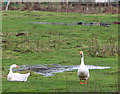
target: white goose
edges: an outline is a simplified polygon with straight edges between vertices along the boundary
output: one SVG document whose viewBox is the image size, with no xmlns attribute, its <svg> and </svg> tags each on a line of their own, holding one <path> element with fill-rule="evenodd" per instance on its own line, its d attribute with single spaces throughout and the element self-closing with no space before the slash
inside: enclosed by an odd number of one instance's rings
<svg viewBox="0 0 120 94">
<path fill-rule="evenodd" d="M 81 64 L 79 68 L 78 69 L 78 76 L 80 79 L 80 84 L 84 84 L 82 81 L 83 80 L 85 80 L 85 85 L 86 83 L 87 85 L 87 80 L 89 77 L 90 76 L 88 68 L 85 66 L 84 61 L 84 55 L 82 51 L 80 51 L 81 59 Z"/>
<path fill-rule="evenodd" d="M 23 82 L 27 81 L 27 79 L 30 74 L 31 73 L 23 74 L 17 73 L 13 73 L 12 69 L 15 68 L 16 68 L 20 67 L 15 64 L 14 64 L 10 66 L 10 71 L 7 77 L 7 80 L 10 81 L 23 81 Z"/>
</svg>

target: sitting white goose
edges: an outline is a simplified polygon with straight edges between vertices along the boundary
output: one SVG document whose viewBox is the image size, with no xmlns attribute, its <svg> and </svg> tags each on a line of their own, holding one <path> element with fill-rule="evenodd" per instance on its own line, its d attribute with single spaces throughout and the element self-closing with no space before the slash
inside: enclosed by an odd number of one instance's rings
<svg viewBox="0 0 120 94">
<path fill-rule="evenodd" d="M 13 68 L 17 68 L 20 67 L 15 64 L 14 64 L 10 66 L 10 71 L 7 77 L 7 80 L 10 81 L 23 81 L 23 82 L 27 81 L 27 79 L 30 74 L 30 72 L 26 74 L 15 73 L 14 74 L 12 70 Z"/>
<path fill-rule="evenodd" d="M 84 84 L 82 81 L 83 80 L 85 80 L 85 85 L 86 83 L 87 85 L 87 80 L 89 77 L 90 76 L 88 68 L 85 66 L 84 61 L 84 55 L 82 51 L 80 51 L 81 59 L 81 64 L 79 68 L 78 69 L 78 76 L 80 79 L 80 84 Z"/>
</svg>

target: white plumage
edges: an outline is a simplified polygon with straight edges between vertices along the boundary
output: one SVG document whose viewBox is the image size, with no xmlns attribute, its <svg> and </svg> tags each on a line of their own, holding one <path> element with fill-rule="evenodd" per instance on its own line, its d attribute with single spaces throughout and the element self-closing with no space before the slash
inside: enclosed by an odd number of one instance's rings
<svg viewBox="0 0 120 94">
<path fill-rule="evenodd" d="M 80 51 L 81 59 L 81 63 L 79 68 L 78 69 L 78 74 L 77 74 L 80 79 L 80 84 L 84 84 L 82 81 L 82 80 L 86 80 L 85 83 L 86 85 L 87 83 L 87 79 L 88 79 L 90 75 L 89 72 L 88 68 L 85 66 L 84 61 L 84 55 L 82 51 Z"/>
<path fill-rule="evenodd" d="M 26 74 L 15 73 L 14 74 L 12 70 L 13 68 L 17 68 L 19 67 L 15 64 L 14 64 L 10 66 L 10 71 L 7 77 L 7 80 L 10 81 L 21 81 L 26 82 L 28 77 L 30 74 L 30 72 Z"/>
</svg>

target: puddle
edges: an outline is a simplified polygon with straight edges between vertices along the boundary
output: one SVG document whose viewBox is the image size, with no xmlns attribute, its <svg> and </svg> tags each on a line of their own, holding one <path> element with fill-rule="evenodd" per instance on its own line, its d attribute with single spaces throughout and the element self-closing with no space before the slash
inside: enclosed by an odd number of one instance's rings
<svg viewBox="0 0 120 94">
<path fill-rule="evenodd" d="M 83 22 L 69 23 L 59 23 L 45 22 L 30 22 L 28 23 L 39 24 L 46 24 L 59 25 L 80 25 L 93 26 L 101 26 L 108 27 L 113 24 L 119 24 L 120 22 L 111 22 L 108 21 L 104 22 L 91 22 L 89 23 Z"/>
<path fill-rule="evenodd" d="M 61 66 L 60 64 L 45 64 L 43 65 L 24 65 L 19 68 L 20 69 L 15 69 L 12 71 L 21 71 L 28 70 L 36 72 L 37 74 L 41 74 L 45 77 L 52 76 L 56 75 L 53 73 L 60 73 L 66 71 L 70 71 L 78 69 L 80 65 L 65 66 Z M 89 69 L 106 69 L 111 67 L 96 66 L 91 65 L 87 65 L 85 66 Z"/>
</svg>

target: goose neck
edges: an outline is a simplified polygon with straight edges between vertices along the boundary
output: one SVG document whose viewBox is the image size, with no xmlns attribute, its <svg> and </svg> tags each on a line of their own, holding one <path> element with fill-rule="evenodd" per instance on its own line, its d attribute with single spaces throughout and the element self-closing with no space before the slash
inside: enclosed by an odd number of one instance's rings
<svg viewBox="0 0 120 94">
<path fill-rule="evenodd" d="M 84 56 L 82 56 L 81 59 L 81 65 L 84 65 Z"/>
<path fill-rule="evenodd" d="M 10 73 L 13 73 L 12 69 L 14 68 L 10 68 Z"/>
</svg>

